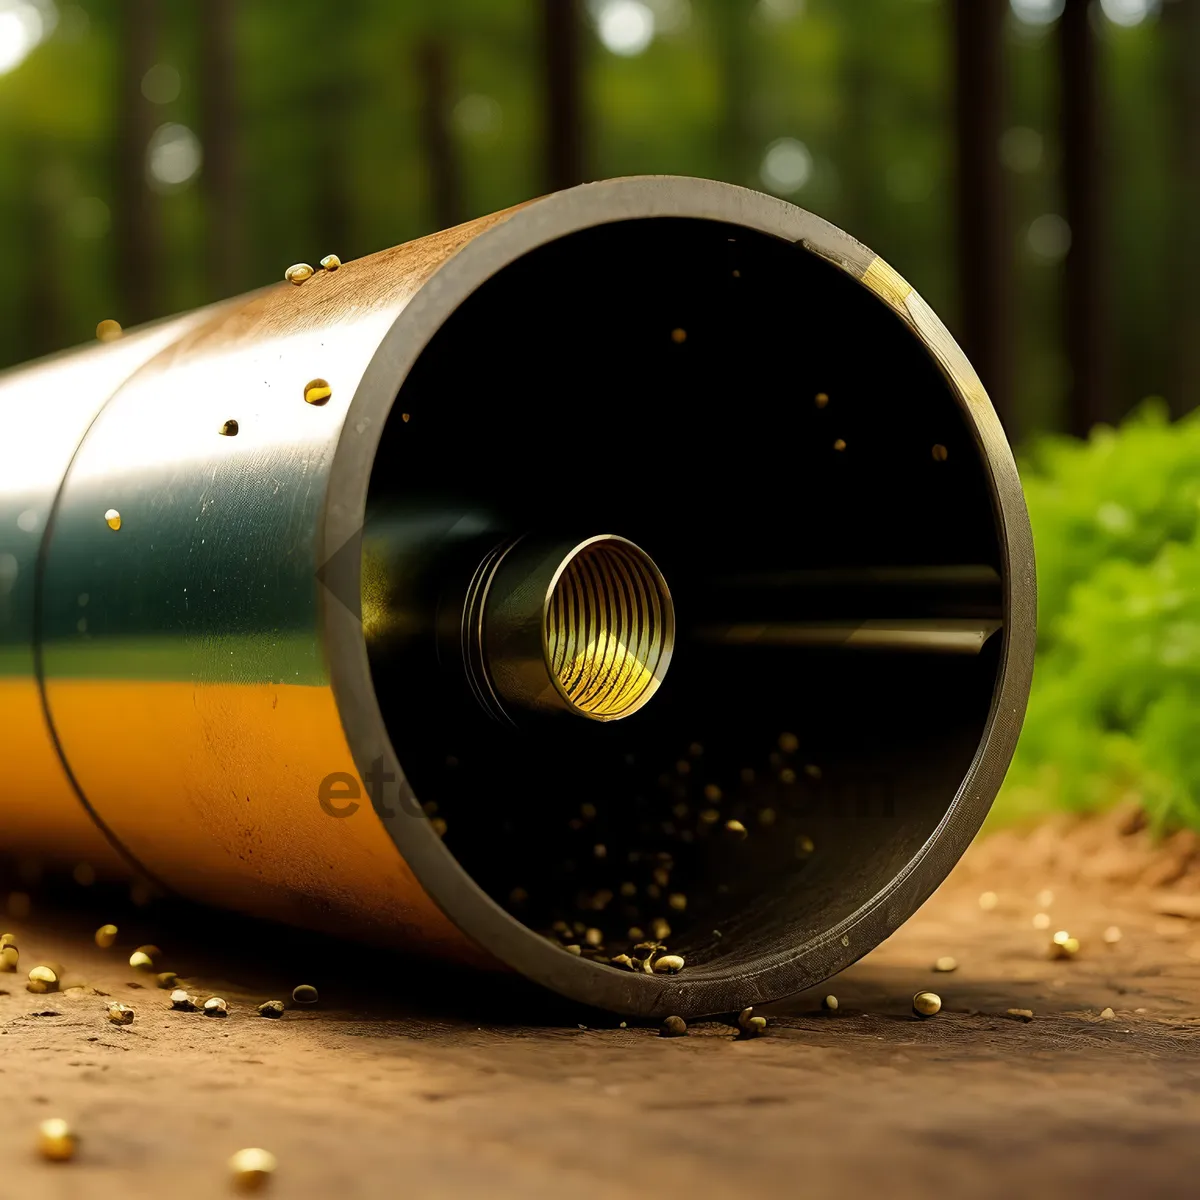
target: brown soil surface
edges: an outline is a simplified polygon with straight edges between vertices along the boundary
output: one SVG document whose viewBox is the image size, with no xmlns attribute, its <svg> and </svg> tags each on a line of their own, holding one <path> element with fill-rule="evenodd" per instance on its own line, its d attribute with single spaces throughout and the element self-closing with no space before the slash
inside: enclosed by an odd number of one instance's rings
<svg viewBox="0 0 1200 1200">
<path fill-rule="evenodd" d="M 456 999 L 405 1009 L 405 996 L 430 995 L 425 967 L 378 963 L 365 951 L 337 961 L 329 944 L 194 910 L 144 911 L 122 919 L 120 950 L 100 951 L 89 940 L 94 913 L 52 911 L 37 899 L 31 918 L 3 923 L 19 935 L 24 963 L 56 959 L 90 986 L 56 995 L 29 995 L 24 973 L 0 975 L 0 1197 L 186 1200 L 229 1193 L 225 1161 L 240 1146 L 265 1146 L 280 1159 L 270 1194 L 282 1198 L 429 1196 L 809 1195 L 1191 1197 L 1200 1185 L 1200 886 L 1195 839 L 1184 836 L 1154 848 L 1127 813 L 1102 821 L 1062 823 L 981 840 L 927 906 L 894 938 L 829 985 L 790 1004 L 765 1038 L 740 1042 L 720 1023 L 695 1025 L 687 1039 L 660 1039 L 653 1030 L 576 1025 L 523 1022 L 470 977 L 449 981 Z M 160 943 L 193 992 L 225 996 L 233 1013 L 225 1020 L 171 1012 L 152 978 L 129 969 L 127 928 Z M 53 1114 L 68 1117 L 83 1137 L 74 1163 L 42 1163 L 31 1149 L 37 1122 Z M 253 1006 L 303 979 L 321 983 L 322 1003 L 272 1022 L 254 1016 Z M 926 1022 L 910 1016 L 911 995 L 927 987 L 944 997 L 943 1013 Z M 1071 962 L 1048 958 L 1050 935 L 1066 927 L 1083 945 Z M 111 1026 L 99 990 L 136 1007 L 131 1027 Z M 954 973 L 932 972 L 942 954 L 958 959 Z M 837 1013 L 819 1011 L 820 993 L 839 997 Z M 1033 928 L 1039 909 L 1053 916 L 1050 930 Z M 1123 936 L 1111 946 L 1102 935 L 1113 924 Z M 984 890 L 998 894 L 994 908 L 980 906 Z M 1007 1015 L 1009 1009 L 1033 1010 L 1029 1021 Z"/>
</svg>

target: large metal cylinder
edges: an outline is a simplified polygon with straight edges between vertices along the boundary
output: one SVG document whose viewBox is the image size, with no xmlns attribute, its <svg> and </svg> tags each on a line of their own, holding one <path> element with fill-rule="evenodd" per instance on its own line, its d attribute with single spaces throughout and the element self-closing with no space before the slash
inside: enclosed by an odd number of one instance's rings
<svg viewBox="0 0 1200 1200">
<path fill-rule="evenodd" d="M 523 975 L 574 999 L 636 1016 L 719 1013 L 792 994 L 848 965 L 897 928 L 937 886 L 978 828 L 1009 764 L 1025 707 L 1034 647 L 1034 572 L 1029 526 L 1011 454 L 979 380 L 936 316 L 898 274 L 847 234 L 788 204 L 718 182 L 637 177 L 577 187 L 400 247 L 10 372 L 0 380 L 0 711 L 5 771 L 0 808 L 4 850 L 143 875 L 170 890 L 249 913 Z M 654 940 L 685 960 L 678 974 L 652 970 L 666 950 L 636 950 Z"/>
</svg>

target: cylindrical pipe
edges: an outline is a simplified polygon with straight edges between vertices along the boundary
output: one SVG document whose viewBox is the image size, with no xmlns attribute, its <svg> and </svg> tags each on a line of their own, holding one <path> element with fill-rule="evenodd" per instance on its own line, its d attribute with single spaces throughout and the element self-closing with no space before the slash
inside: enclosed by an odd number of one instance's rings
<svg viewBox="0 0 1200 1200">
<path fill-rule="evenodd" d="M 1011 758 L 1030 681 L 1034 614 L 1032 543 L 1014 464 L 981 384 L 941 324 L 904 280 L 853 239 L 799 208 L 730 186 L 695 180 L 638 177 L 578 187 L 383 253 L 8 374 L 0 383 L 0 711 L 9 776 L 0 803 L 3 849 L 143 873 L 170 890 L 244 911 L 524 975 L 569 997 L 635 1015 L 716 1013 L 789 994 L 840 970 L 896 928 L 938 884 L 979 826 Z M 687 964 L 678 975 L 628 969 L 644 942 L 666 942 Z M 872 630 L 866 655 L 816 630 Z M 783 629 L 787 637 L 712 636 L 712 630 Z M 960 653 L 933 651 L 948 629 Z"/>
</svg>

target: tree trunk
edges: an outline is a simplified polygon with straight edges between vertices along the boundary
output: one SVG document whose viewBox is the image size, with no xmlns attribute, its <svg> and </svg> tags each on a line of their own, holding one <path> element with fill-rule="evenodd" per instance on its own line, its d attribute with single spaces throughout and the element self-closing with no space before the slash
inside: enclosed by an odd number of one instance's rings
<svg viewBox="0 0 1200 1200">
<path fill-rule="evenodd" d="M 1065 340 L 1071 378 L 1068 408 L 1071 432 L 1084 437 L 1095 423 L 1112 421 L 1116 417 L 1109 365 L 1110 331 L 1108 321 L 1103 154 L 1096 40 L 1089 17 L 1089 0 L 1067 0 L 1059 31 L 1061 75 L 1061 130 L 1065 216 L 1072 234 L 1064 272 Z"/>
<path fill-rule="evenodd" d="M 146 71 L 155 63 L 158 44 L 160 10 L 158 0 L 124 0 L 119 7 L 119 115 L 116 154 L 116 204 L 114 228 L 118 280 L 122 311 L 115 316 L 125 325 L 136 324 L 160 315 L 160 251 L 159 206 L 156 196 L 147 185 L 145 172 L 147 147 L 157 121 L 152 107 L 142 94 L 141 85 Z"/>
<path fill-rule="evenodd" d="M 1012 300 L 1012 246 L 1005 174 L 998 153 L 1005 120 L 1005 28 L 1008 0 L 956 0 L 954 7 L 955 40 L 958 266 L 961 340 L 986 388 L 1011 440 L 1018 436 L 1013 405 L 1011 310 Z"/>
<path fill-rule="evenodd" d="M 582 19 L 579 0 L 540 0 L 542 9 L 545 122 L 545 153 L 544 180 L 548 192 L 572 186 L 585 180 L 584 128 L 582 86 Z"/>
<path fill-rule="evenodd" d="M 450 113 L 452 93 L 449 53 L 446 40 L 432 35 L 420 43 L 417 53 L 417 70 L 421 97 L 420 132 L 427 173 L 430 209 L 437 229 L 444 229 L 461 223 L 464 219 L 459 166 L 451 126 Z"/>
<path fill-rule="evenodd" d="M 206 0 L 200 10 L 199 94 L 200 134 L 204 152 L 204 165 L 200 180 L 205 208 L 206 230 L 205 247 L 210 293 L 213 298 L 233 295 L 247 284 L 243 272 L 243 220 L 238 172 L 238 124 L 236 112 L 236 0 Z"/>
<path fill-rule="evenodd" d="M 748 0 L 719 0 L 712 10 L 716 43 L 716 57 L 720 79 L 720 96 L 721 110 L 717 128 L 719 160 L 725 180 L 743 186 L 761 186 L 756 182 L 757 147 L 753 139 L 750 116 L 751 69 L 749 44 L 753 6 Z"/>
<path fill-rule="evenodd" d="M 1168 399 L 1173 413 L 1180 416 L 1200 405 L 1200 294 L 1195 283 L 1200 267 L 1200 53 L 1200 4 L 1195 0 L 1168 0 L 1163 11 L 1162 40 L 1168 58 L 1171 111 L 1171 185 L 1172 207 L 1169 260 L 1164 266 L 1164 276 L 1172 298 L 1169 312 L 1171 357 Z"/>
</svg>

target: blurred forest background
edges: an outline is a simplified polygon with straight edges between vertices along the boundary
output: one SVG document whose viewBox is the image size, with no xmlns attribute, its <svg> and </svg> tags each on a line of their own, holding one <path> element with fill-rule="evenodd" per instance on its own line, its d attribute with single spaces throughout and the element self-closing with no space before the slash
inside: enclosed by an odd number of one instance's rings
<svg viewBox="0 0 1200 1200">
<path fill-rule="evenodd" d="M 1200 0 L 467 0 L 0 0 L 0 210 L 9 233 L 0 278 L 9 309 L 0 327 L 0 363 L 9 364 L 87 339 L 104 316 L 129 325 L 279 279 L 286 265 L 334 251 L 346 260 L 581 180 L 637 172 L 712 176 L 782 195 L 840 224 L 885 257 L 921 291 L 966 345 L 1016 441 L 1050 428 L 1083 433 L 1097 420 L 1115 420 L 1151 393 L 1182 413 L 1200 396 L 1200 306 L 1188 277 L 1200 267 Z"/>
<path fill-rule="evenodd" d="M 8 234 L 0 265 L 0 366 L 89 339 L 103 317 L 130 325 L 281 279 L 286 266 L 334 252 L 347 260 L 582 180 L 640 172 L 719 177 L 788 198 L 844 227 L 894 264 L 943 316 L 977 366 L 1021 458 L 1040 564 L 1039 660 L 1026 731 L 996 812 L 1001 820 L 1057 807 L 1092 808 L 1136 795 L 1162 824 L 1200 825 L 1200 417 L 1200 94 L 1200 0 L 337 0 L 0 0 L 0 211 Z"/>
</svg>

